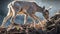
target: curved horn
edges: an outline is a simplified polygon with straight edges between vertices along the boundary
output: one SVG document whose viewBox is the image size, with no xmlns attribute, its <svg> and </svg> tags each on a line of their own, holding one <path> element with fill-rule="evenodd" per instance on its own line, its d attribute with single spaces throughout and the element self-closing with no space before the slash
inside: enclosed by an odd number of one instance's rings
<svg viewBox="0 0 60 34">
<path fill-rule="evenodd" d="M 51 6 L 46 9 L 49 10 L 53 7 Z"/>
</svg>

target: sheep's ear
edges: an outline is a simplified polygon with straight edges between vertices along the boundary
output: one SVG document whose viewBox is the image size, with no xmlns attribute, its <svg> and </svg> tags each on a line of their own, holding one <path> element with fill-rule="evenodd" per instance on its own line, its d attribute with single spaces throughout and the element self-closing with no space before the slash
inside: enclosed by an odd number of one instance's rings
<svg viewBox="0 0 60 34">
<path fill-rule="evenodd" d="M 43 9 L 45 9 L 45 6 L 43 6 Z"/>
<path fill-rule="evenodd" d="M 53 7 L 51 6 L 50 6 L 46 9 L 49 10 Z"/>
</svg>

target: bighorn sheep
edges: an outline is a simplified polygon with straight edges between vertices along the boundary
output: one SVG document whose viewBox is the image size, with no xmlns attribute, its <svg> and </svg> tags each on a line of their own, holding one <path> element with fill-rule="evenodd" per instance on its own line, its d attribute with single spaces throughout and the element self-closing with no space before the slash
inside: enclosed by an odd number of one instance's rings
<svg viewBox="0 0 60 34">
<path fill-rule="evenodd" d="M 43 25 L 40 23 L 40 20 L 37 16 L 33 15 L 37 12 L 38 12 L 42 13 L 46 20 L 47 19 L 49 18 L 49 12 L 47 8 L 46 10 L 44 6 L 43 8 L 39 6 L 34 2 L 30 2 L 22 1 L 13 1 L 11 2 L 8 4 L 8 8 L 9 10 L 7 15 L 4 19 L 1 26 L 4 26 L 7 20 L 11 17 L 11 22 L 14 23 L 14 21 L 13 21 L 18 14 L 22 14 L 25 15 L 24 19 L 24 23 L 25 25 L 27 21 L 27 17 L 28 15 L 33 18 L 34 23 L 35 25 L 35 20 L 38 20 L 41 26 Z M 50 8 L 49 7 L 49 9 L 50 9 Z"/>
</svg>

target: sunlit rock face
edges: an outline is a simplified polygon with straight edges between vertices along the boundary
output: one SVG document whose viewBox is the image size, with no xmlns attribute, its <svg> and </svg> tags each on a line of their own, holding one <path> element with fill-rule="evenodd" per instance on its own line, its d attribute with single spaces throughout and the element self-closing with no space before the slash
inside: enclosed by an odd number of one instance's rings
<svg viewBox="0 0 60 34">
<path fill-rule="evenodd" d="M 56 11 L 58 11 L 60 9 L 59 5 L 60 6 L 60 4 L 59 4 L 60 2 L 59 0 L 28 0 L 28 1 L 35 1 L 38 5 L 42 7 L 45 6 L 47 9 L 49 6 L 52 6 L 52 9 L 48 11 L 50 12 L 50 15 L 49 15 L 50 17 L 54 15 L 54 13 L 56 13 Z M 7 8 L 8 3 L 9 3 L 14 0 L 0 0 L 0 15 L 2 16 L 0 18 L 3 19 L 7 14 L 8 13 L 8 8 Z M 16 19 L 15 21 L 20 23 L 23 23 L 23 17 L 22 18 L 19 16 Z M 36 14 L 39 18 L 43 20 L 44 18 L 41 13 L 36 13 Z M 28 18 L 28 21 L 30 22 L 30 21 L 33 21 L 30 18 Z M 0 20 L 0 24 L 2 22 L 2 20 Z M 2 15 L 1 13 L 3 13 Z M 2 18 L 2 17 L 4 17 Z M 24 1 L 24 0 L 23 0 Z M 26 0 L 27 1 L 27 0 Z M 2 10 L 2 11 L 1 10 Z"/>
</svg>

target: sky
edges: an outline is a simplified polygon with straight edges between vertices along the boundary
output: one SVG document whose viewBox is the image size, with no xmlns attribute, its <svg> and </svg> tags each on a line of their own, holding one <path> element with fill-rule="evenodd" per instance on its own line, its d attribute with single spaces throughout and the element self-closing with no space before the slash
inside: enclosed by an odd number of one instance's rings
<svg viewBox="0 0 60 34">
<path fill-rule="evenodd" d="M 26 1 L 35 1 L 38 5 L 42 7 L 45 6 L 47 8 L 51 6 L 52 6 L 51 10 L 49 10 L 49 14 L 50 12 L 49 16 L 52 17 L 54 14 L 55 13 L 59 10 L 60 10 L 60 0 L 25 0 Z M 0 0 L 0 22 L 1 24 L 3 20 L 6 15 L 7 15 L 8 11 L 7 5 L 12 1 L 14 0 Z M 17 23 L 22 22 L 23 24 L 23 20 L 24 16 L 20 16 L 16 17 L 16 20 L 15 20 Z M 34 15 L 38 16 L 42 21 L 44 18 L 41 13 L 38 13 L 38 12 Z M 29 16 L 28 19 L 29 23 L 31 20 Z M 9 22 L 9 21 L 8 20 L 8 22 Z M 23 0 L 23 1 L 24 1 L 24 0 Z"/>
</svg>

